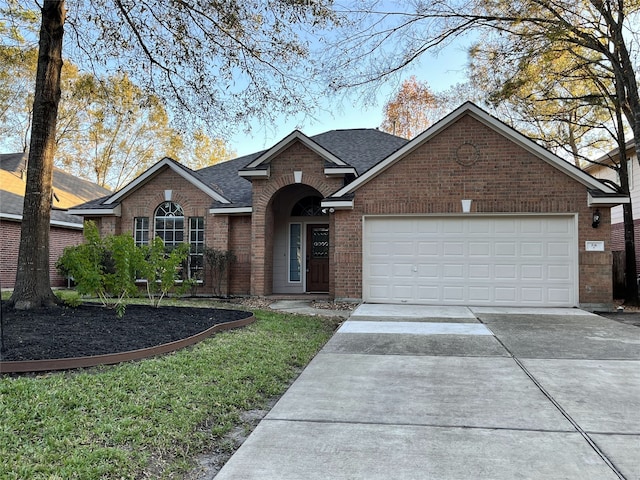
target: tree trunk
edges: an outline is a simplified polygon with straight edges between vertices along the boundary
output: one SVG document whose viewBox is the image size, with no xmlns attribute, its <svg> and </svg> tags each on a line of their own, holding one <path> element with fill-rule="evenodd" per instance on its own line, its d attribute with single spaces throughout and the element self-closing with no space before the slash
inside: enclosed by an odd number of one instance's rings
<svg viewBox="0 0 640 480">
<path fill-rule="evenodd" d="M 17 309 L 32 309 L 56 304 L 56 298 L 50 287 L 49 262 L 49 241 L 51 206 L 53 191 L 52 182 L 57 116 L 60 97 L 60 77 L 62 66 L 62 50 L 63 28 L 66 12 L 64 0 L 45 0 L 41 11 L 42 15 L 35 89 L 30 146 L 28 160 L 26 185 L 17 270 L 16 282 L 10 302 Z"/>
<path fill-rule="evenodd" d="M 625 304 L 630 305 L 639 305 L 639 294 L 636 263 L 635 236 L 635 230 L 632 203 L 623 204 L 624 240 L 625 238 L 625 274 L 626 278 L 625 299 Z M 626 152 L 624 133 L 622 129 L 622 120 L 620 108 L 616 108 L 616 114 L 620 127 L 618 134 L 619 156 L 619 172 L 621 189 L 627 196 L 630 193 L 628 163 Z"/>
</svg>

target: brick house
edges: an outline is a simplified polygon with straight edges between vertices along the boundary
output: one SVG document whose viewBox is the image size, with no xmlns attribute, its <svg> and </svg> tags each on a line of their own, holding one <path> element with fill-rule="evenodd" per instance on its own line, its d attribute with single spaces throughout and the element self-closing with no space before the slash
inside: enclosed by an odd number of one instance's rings
<svg viewBox="0 0 640 480">
<path fill-rule="evenodd" d="M 238 259 L 230 271 L 226 289 L 232 295 L 299 294 L 324 291 L 337 300 L 452 305 L 554 306 L 594 308 L 612 304 L 610 233 L 610 207 L 629 200 L 608 186 L 546 150 L 471 103 L 466 103 L 411 141 L 371 129 L 330 131 L 310 138 L 296 130 L 267 150 L 195 171 L 166 157 L 123 189 L 105 198 L 76 207 L 72 212 L 96 221 L 103 234 L 131 232 L 140 244 L 157 234 L 168 243 L 190 242 L 193 247 L 187 273 L 203 278 L 202 291 L 209 289 L 199 253 L 202 246 L 233 251 Z M 595 210 L 601 215 L 598 229 L 592 226 Z"/>
<path fill-rule="evenodd" d="M 25 189 L 27 155 L 23 153 L 0 154 L 0 283 L 2 288 L 12 288 L 15 284 Z M 78 178 L 54 167 L 53 177 L 54 197 L 52 201 L 50 228 L 50 280 L 53 287 L 66 286 L 66 280 L 57 273 L 55 263 L 66 246 L 77 245 L 83 241 L 83 218 L 68 214 L 67 208 L 103 196 L 110 191 L 90 182 Z"/>
<path fill-rule="evenodd" d="M 640 222 L 640 166 L 635 149 L 635 142 L 632 138 L 626 144 L 627 165 L 629 174 L 630 197 L 632 206 L 636 244 L 637 268 L 640 273 Z M 611 181 L 619 185 L 619 179 L 616 171 L 605 165 L 614 165 L 619 163 L 620 153 L 617 147 L 594 161 L 598 163 L 588 165 L 584 170 L 598 179 Z M 622 205 L 611 207 L 611 228 L 612 232 L 611 245 L 612 252 L 623 252 L 625 249 L 623 211 Z"/>
</svg>

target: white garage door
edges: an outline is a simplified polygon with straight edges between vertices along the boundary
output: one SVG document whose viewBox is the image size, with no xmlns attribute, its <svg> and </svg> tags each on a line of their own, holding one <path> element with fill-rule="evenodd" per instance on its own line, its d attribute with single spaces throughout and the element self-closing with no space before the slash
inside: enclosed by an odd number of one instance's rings
<svg viewBox="0 0 640 480">
<path fill-rule="evenodd" d="M 426 217 L 404 216 L 400 217 L 364 217 L 363 294 L 365 301 L 376 303 L 406 303 L 444 305 L 577 306 L 577 243 L 574 216 L 486 216 Z"/>
</svg>

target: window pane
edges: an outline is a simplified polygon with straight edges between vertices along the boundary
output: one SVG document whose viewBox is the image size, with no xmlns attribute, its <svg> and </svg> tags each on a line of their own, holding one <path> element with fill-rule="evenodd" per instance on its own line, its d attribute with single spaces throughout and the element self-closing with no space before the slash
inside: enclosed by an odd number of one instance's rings
<svg viewBox="0 0 640 480">
<path fill-rule="evenodd" d="M 301 280 L 301 224 L 291 224 L 290 227 L 289 271 L 289 281 L 294 282 L 300 282 Z"/>
<path fill-rule="evenodd" d="M 148 244 L 149 234 L 149 217 L 134 217 L 134 239 L 135 243 L 139 246 Z"/>
</svg>

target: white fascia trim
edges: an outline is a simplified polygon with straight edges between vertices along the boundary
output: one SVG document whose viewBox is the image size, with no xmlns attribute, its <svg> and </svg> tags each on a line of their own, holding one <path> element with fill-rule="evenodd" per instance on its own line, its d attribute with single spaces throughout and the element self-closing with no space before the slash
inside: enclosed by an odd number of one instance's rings
<svg viewBox="0 0 640 480">
<path fill-rule="evenodd" d="M 68 209 L 68 213 L 75 215 L 82 216 L 112 216 L 121 217 L 121 205 L 119 204 L 112 208 L 92 209 Z"/>
<path fill-rule="evenodd" d="M 51 220 L 51 225 L 56 226 L 75 229 L 79 230 L 83 230 L 83 224 L 80 224 L 68 222 L 59 221 L 55 220 Z"/>
<path fill-rule="evenodd" d="M 593 197 L 589 191 L 587 197 L 587 202 L 589 207 L 596 206 L 610 207 L 630 203 L 631 201 L 629 197 L 622 197 L 618 196 L 614 197 Z"/>
<path fill-rule="evenodd" d="M 324 167 L 324 174 L 328 176 L 336 176 L 348 174 L 352 174 L 357 176 L 356 168 L 351 167 Z"/>
<path fill-rule="evenodd" d="M 220 207 L 216 208 L 210 208 L 209 213 L 216 215 L 240 214 L 252 214 L 252 207 Z"/>
<path fill-rule="evenodd" d="M 251 170 L 238 170 L 238 176 L 246 178 L 270 178 L 270 166 L 268 166 L 267 169 Z"/>
<path fill-rule="evenodd" d="M 167 166 L 183 178 L 204 192 L 215 200 L 221 203 L 231 203 L 230 201 L 207 185 L 202 182 L 175 164 L 173 160 L 165 157 L 138 177 L 105 201 L 106 204 L 114 203 L 132 191 L 136 189 L 153 176 L 162 168 Z"/>
<path fill-rule="evenodd" d="M 290 146 L 294 141 L 298 140 L 310 149 L 325 159 L 339 166 L 347 166 L 347 164 L 327 150 L 322 147 L 311 139 L 298 130 L 294 130 L 293 132 L 269 149 L 244 168 L 255 168 L 264 163 L 268 163 L 272 158 Z"/>
<path fill-rule="evenodd" d="M 321 201 L 321 208 L 347 209 L 353 209 L 354 205 L 353 200 L 344 200 L 340 201 Z"/>
<path fill-rule="evenodd" d="M 464 115 L 468 114 L 512 141 L 586 186 L 600 190 L 606 193 L 617 193 L 612 188 L 608 187 L 586 173 L 550 152 L 481 109 L 471 102 L 466 102 L 455 110 L 433 125 L 354 181 L 333 194 L 332 197 L 339 197 L 352 192 L 385 170 L 448 127 Z"/>
<path fill-rule="evenodd" d="M 81 230 L 83 229 L 83 223 L 77 223 L 67 222 L 55 220 L 50 220 L 50 225 Z M 14 214 L 0 213 L 0 219 L 4 219 L 8 220 L 21 222 L 23 219 L 22 215 Z"/>
</svg>

